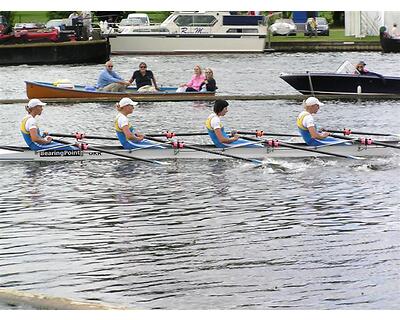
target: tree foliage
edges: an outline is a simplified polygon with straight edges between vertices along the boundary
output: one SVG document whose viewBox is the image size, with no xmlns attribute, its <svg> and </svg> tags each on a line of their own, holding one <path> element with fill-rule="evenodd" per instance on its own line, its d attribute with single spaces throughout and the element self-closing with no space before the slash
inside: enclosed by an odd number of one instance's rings
<svg viewBox="0 0 400 320">
<path fill-rule="evenodd" d="M 0 15 L 4 17 L 6 20 L 8 24 L 9 25 L 13 25 L 14 23 L 14 13 L 10 11 L 0 11 Z"/>
</svg>

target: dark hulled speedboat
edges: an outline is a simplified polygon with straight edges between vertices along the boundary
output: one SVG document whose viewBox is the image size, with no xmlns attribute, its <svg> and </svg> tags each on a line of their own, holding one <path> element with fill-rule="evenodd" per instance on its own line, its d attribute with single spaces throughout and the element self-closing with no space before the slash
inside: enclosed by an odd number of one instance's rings
<svg viewBox="0 0 400 320">
<path fill-rule="evenodd" d="M 340 66 L 336 72 L 326 73 L 314 73 L 310 72 L 299 74 L 281 74 L 280 77 L 297 90 L 304 94 L 363 94 L 367 95 L 380 94 L 400 94 L 400 77 L 384 76 L 371 72 L 367 75 L 357 74 L 355 68 L 350 62 L 346 61 Z"/>
</svg>

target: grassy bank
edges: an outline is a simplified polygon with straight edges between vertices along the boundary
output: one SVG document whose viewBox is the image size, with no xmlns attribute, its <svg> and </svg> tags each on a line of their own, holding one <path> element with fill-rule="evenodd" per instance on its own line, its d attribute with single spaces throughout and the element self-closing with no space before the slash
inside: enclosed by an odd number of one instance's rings
<svg viewBox="0 0 400 320">
<path fill-rule="evenodd" d="M 351 41 L 358 42 L 375 41 L 379 41 L 379 36 L 368 36 L 361 38 L 357 38 L 350 36 L 345 36 L 345 30 L 342 28 L 338 29 L 330 29 L 330 36 L 324 36 L 312 37 L 304 36 L 304 32 L 297 32 L 296 36 L 271 36 L 271 42 L 284 42 L 307 41 L 330 41 L 328 42 L 337 41 L 342 42 Z"/>
<path fill-rule="evenodd" d="M 32 22 L 45 23 L 49 20 L 47 16 L 47 12 L 45 11 L 33 11 L 29 12 L 23 11 L 17 11 L 15 12 L 14 13 L 14 23 L 27 22 Z"/>
</svg>

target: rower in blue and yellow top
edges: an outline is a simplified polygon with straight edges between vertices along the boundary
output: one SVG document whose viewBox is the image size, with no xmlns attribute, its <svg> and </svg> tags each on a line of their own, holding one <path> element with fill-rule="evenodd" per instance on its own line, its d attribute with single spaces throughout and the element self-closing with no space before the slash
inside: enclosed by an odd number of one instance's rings
<svg viewBox="0 0 400 320">
<path fill-rule="evenodd" d="M 215 146 L 219 148 L 226 148 L 235 145 L 244 145 L 252 147 L 256 146 L 259 147 L 262 145 L 255 144 L 244 139 L 240 139 L 238 135 L 234 132 L 230 136 L 225 132 L 224 127 L 221 121 L 220 117 L 225 116 L 228 111 L 228 102 L 224 100 L 216 100 L 214 106 L 213 110 L 214 112 L 210 114 L 205 123 L 209 135 Z"/>
<path fill-rule="evenodd" d="M 317 127 L 314 120 L 313 115 L 317 113 L 320 107 L 324 105 L 316 97 L 310 97 L 303 102 L 304 106 L 304 110 L 298 115 L 296 123 L 300 133 L 303 139 L 307 145 L 316 146 L 331 144 L 336 144 L 336 142 L 340 142 L 340 140 L 330 137 L 329 138 L 330 133 L 323 131 L 318 131 Z"/>
<path fill-rule="evenodd" d="M 128 119 L 128 115 L 132 113 L 137 103 L 132 101 L 130 98 L 125 97 L 120 100 L 116 105 L 118 113 L 115 119 L 114 124 L 117 136 L 120 142 L 124 149 L 131 149 L 158 148 L 165 148 L 144 139 L 144 135 L 136 131 L 131 124 Z"/>
<path fill-rule="evenodd" d="M 74 146 L 70 146 L 59 143 L 54 142 L 51 137 L 40 133 L 40 130 L 38 126 L 36 117 L 41 115 L 43 110 L 43 106 L 47 104 L 42 102 L 38 99 L 31 99 L 28 104 L 25 108 L 28 113 L 23 119 L 20 126 L 20 129 L 25 141 L 31 150 L 39 151 L 50 150 L 58 151 L 73 150 L 80 150 Z"/>
</svg>

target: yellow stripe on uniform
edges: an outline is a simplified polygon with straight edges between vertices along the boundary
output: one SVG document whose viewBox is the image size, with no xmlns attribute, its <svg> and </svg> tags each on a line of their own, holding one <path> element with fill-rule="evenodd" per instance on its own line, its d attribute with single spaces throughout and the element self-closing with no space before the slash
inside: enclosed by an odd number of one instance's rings
<svg viewBox="0 0 400 320">
<path fill-rule="evenodd" d="M 308 113 L 304 113 L 302 116 L 298 117 L 296 121 L 297 125 L 300 129 L 307 130 L 309 129 L 307 127 L 306 129 L 303 125 L 303 121 L 305 117 L 306 116 L 310 114 Z"/>
<path fill-rule="evenodd" d="M 22 121 L 20 127 L 21 132 L 23 132 L 25 134 L 30 135 L 30 134 L 26 129 L 26 123 L 29 118 L 29 116 L 26 116 Z"/>
</svg>

